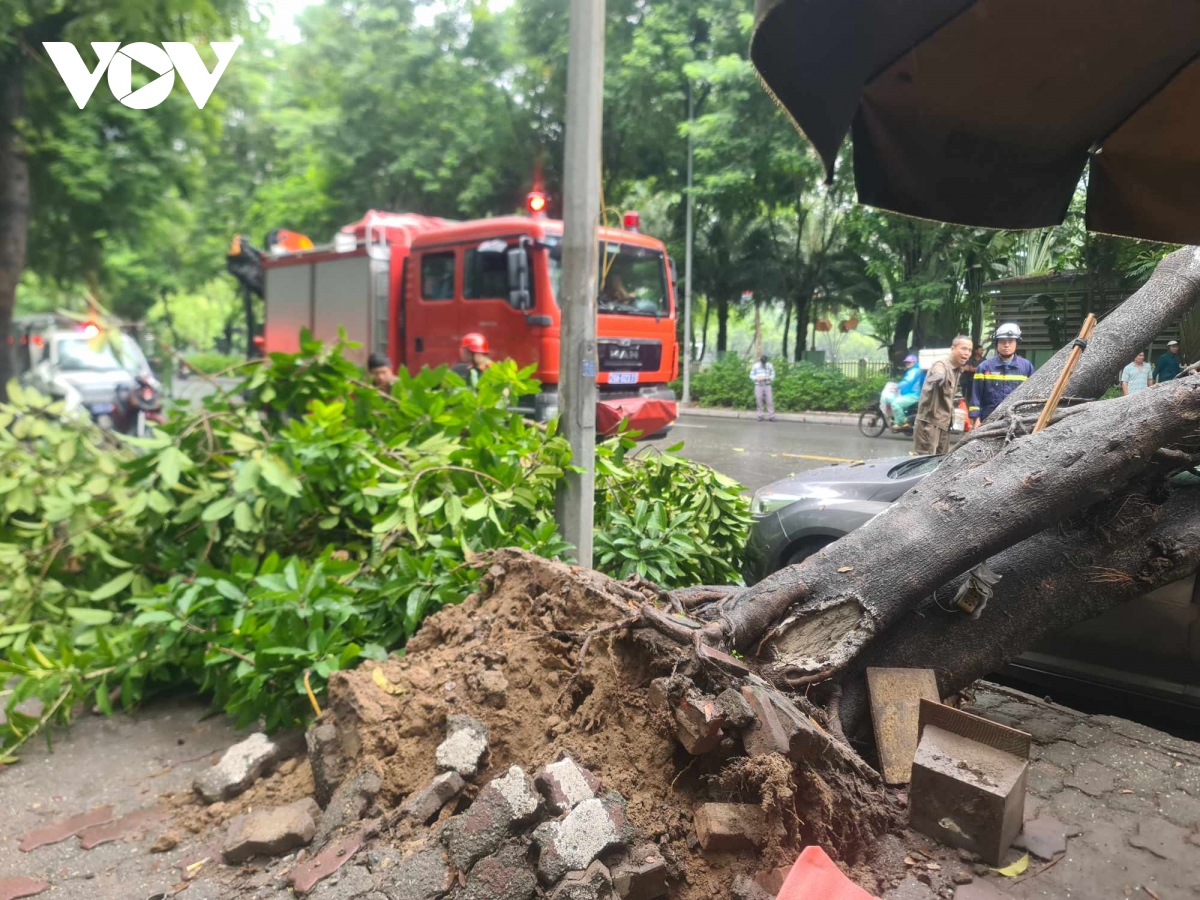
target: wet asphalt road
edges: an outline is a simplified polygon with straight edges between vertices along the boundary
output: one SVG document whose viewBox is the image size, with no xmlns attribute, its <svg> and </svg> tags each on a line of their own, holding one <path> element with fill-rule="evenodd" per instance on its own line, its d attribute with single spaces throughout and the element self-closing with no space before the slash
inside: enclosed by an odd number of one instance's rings
<svg viewBox="0 0 1200 900">
<path fill-rule="evenodd" d="M 750 492 L 798 471 L 865 459 L 906 456 L 912 448 L 912 439 L 888 433 L 878 438 L 866 438 L 854 426 L 780 422 L 757 422 L 753 420 L 682 416 L 666 438 L 647 443 L 663 449 L 683 441 L 683 454 L 740 481 Z"/>
</svg>

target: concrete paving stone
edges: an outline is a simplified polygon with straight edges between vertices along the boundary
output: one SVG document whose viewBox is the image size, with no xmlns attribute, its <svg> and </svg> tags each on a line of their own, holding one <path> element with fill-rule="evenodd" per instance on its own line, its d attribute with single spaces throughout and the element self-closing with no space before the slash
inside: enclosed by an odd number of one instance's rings
<svg viewBox="0 0 1200 900">
<path fill-rule="evenodd" d="M 1063 735 L 1063 739 L 1084 748 L 1094 747 L 1112 740 L 1112 734 L 1109 729 L 1097 726 L 1087 721 L 1074 723 Z"/>
<path fill-rule="evenodd" d="M 1125 794 L 1116 792 L 1104 797 L 1104 804 L 1110 809 L 1119 810 L 1141 816 L 1151 816 L 1158 815 L 1159 811 L 1151 798 L 1138 793 Z"/>
<path fill-rule="evenodd" d="M 533 839 L 539 850 L 538 877 L 545 884 L 557 883 L 569 870 L 584 870 L 601 854 L 623 847 L 633 840 L 634 831 L 626 815 L 624 798 L 613 791 L 603 798 L 593 798 L 580 803 L 560 821 L 544 823 L 533 832 Z"/>
<path fill-rule="evenodd" d="M 283 855 L 308 844 L 312 841 L 317 829 L 315 820 L 320 814 L 319 808 L 312 798 L 305 798 L 294 803 L 280 807 L 256 809 L 235 819 L 231 824 L 222 849 L 222 858 L 228 865 L 235 865 L 257 856 L 273 857 Z"/>
<path fill-rule="evenodd" d="M 510 844 L 491 856 L 484 858 L 474 865 L 467 877 L 465 888 L 456 895 L 456 900 L 528 900 L 535 895 L 537 887 L 536 879 L 526 860 L 525 848 L 518 844 Z"/>
<path fill-rule="evenodd" d="M 1173 783 L 1175 787 L 1186 792 L 1192 796 L 1200 798 L 1200 766 L 1186 761 L 1182 766 L 1176 767 Z"/>
<path fill-rule="evenodd" d="M 550 807 L 559 813 L 567 812 L 584 800 L 594 798 L 600 788 L 600 779 L 592 773 L 577 763 L 569 756 L 565 756 L 559 760 L 546 766 L 536 775 L 535 782 L 538 790 L 545 796 Z"/>
<path fill-rule="evenodd" d="M 1070 771 L 1088 759 L 1088 754 L 1085 749 L 1074 744 L 1060 741 L 1052 744 L 1032 747 L 1031 758 L 1037 761 L 1047 761 L 1063 769 Z"/>
<path fill-rule="evenodd" d="M 899 885 L 883 894 L 882 900 L 937 900 L 938 895 L 934 892 L 930 886 L 925 884 L 912 875 L 908 875 Z"/>
<path fill-rule="evenodd" d="M 1099 797 L 1111 792 L 1119 775 L 1116 771 L 1093 761 L 1089 760 L 1082 763 L 1075 768 L 1073 774 L 1063 779 L 1064 786 L 1075 788 L 1092 797 Z"/>
<path fill-rule="evenodd" d="M 447 718 L 447 738 L 437 747 L 435 759 L 439 769 L 455 771 L 464 778 L 470 779 L 478 773 L 488 749 L 488 732 L 485 724 L 469 716 L 453 715 Z"/>
<path fill-rule="evenodd" d="M 1108 814 L 1082 828 L 1079 838 L 1073 843 L 1071 856 L 1075 856 L 1080 843 L 1104 858 L 1114 859 L 1130 855 L 1127 849 L 1129 835 L 1136 833 L 1140 816 L 1126 812 L 1110 810 Z"/>
<path fill-rule="evenodd" d="M 1131 763 L 1127 765 L 1117 767 L 1120 774 L 1116 788 L 1132 790 L 1137 794 L 1149 797 L 1161 791 L 1172 783 L 1170 777 L 1151 766 L 1140 763 Z"/>
<path fill-rule="evenodd" d="M 1200 799 L 1182 791 L 1173 791 L 1158 798 L 1158 807 L 1166 821 L 1176 824 L 1182 828 L 1200 828 Z"/>
<path fill-rule="evenodd" d="M 1032 717 L 1022 721 L 1022 729 L 1031 734 L 1035 743 L 1042 744 L 1047 744 L 1060 740 L 1077 722 L 1076 718 L 1056 713 L 1048 712 L 1043 715 Z"/>
<path fill-rule="evenodd" d="M 1094 800 L 1083 793 L 1073 788 L 1065 788 L 1055 795 L 1047 807 L 1046 812 L 1067 823 L 1080 825 L 1085 828 L 1097 818 L 1097 810 L 1104 811 Z"/>
<path fill-rule="evenodd" d="M 1081 829 L 1076 825 L 1068 825 L 1050 816 L 1041 816 L 1033 820 L 1025 822 L 1022 831 L 1014 841 L 1014 846 L 1026 849 L 1035 856 L 1045 860 L 1050 860 L 1057 854 L 1065 852 L 1067 848 L 1067 838 L 1080 835 Z"/>
<path fill-rule="evenodd" d="M 1044 798 L 1049 798 L 1063 789 L 1063 780 L 1069 773 L 1065 770 L 1047 761 L 1038 761 L 1031 764 L 1027 776 L 1027 784 L 1028 790 Z"/>
<path fill-rule="evenodd" d="M 313 900 L 363 900 L 376 890 L 376 879 L 366 867 L 361 865 L 352 865 L 344 868 L 335 875 L 319 883 L 309 895 Z"/>
<path fill-rule="evenodd" d="M 380 876 L 380 889 L 391 900 L 439 900 L 447 894 L 456 881 L 442 848 L 433 840 L 409 853 L 393 870 Z"/>
<path fill-rule="evenodd" d="M 297 749 L 295 740 L 288 736 L 272 739 L 261 733 L 256 733 L 226 750 L 218 764 L 196 778 L 194 782 L 194 789 L 208 803 L 227 801 L 241 794 L 263 775 Z"/>
<path fill-rule="evenodd" d="M 1160 818 L 1150 818 L 1139 821 L 1136 833 L 1129 836 L 1129 842 L 1132 846 L 1149 851 L 1159 858 L 1182 863 L 1186 859 L 1194 859 L 1194 852 L 1187 845 L 1188 832 L 1178 826 Z"/>
</svg>

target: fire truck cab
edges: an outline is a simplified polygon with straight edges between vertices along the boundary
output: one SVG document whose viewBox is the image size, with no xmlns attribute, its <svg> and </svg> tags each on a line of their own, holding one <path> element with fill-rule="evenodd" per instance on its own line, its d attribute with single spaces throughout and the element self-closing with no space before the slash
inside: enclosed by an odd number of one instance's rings
<svg viewBox="0 0 1200 900">
<path fill-rule="evenodd" d="M 361 364 L 371 352 L 385 353 L 395 365 L 410 369 L 459 363 L 462 336 L 475 331 L 487 338 L 493 359 L 513 359 L 521 366 L 534 365 L 543 390 L 522 410 L 542 422 L 558 413 L 561 314 L 557 297 L 561 274 L 562 222 L 544 218 L 515 216 L 460 222 L 416 215 L 370 211 L 358 222 L 342 227 L 331 246 L 267 256 L 264 260 L 265 351 L 296 352 L 302 326 L 324 341 L 337 340 L 339 326 L 362 347 L 348 354 Z M 625 229 L 601 228 L 597 250 L 599 261 L 597 379 L 600 401 L 657 400 L 663 427 L 675 420 L 674 393 L 668 385 L 679 369 L 673 269 L 662 242 L 638 233 L 634 216 L 627 216 Z"/>
</svg>

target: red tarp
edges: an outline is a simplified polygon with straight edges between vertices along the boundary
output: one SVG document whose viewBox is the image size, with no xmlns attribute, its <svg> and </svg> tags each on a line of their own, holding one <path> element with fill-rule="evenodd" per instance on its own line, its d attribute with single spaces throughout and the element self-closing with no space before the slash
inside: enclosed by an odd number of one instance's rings
<svg viewBox="0 0 1200 900">
<path fill-rule="evenodd" d="M 657 433 L 673 423 L 677 417 L 677 406 L 675 401 L 637 397 L 635 398 L 606 400 L 597 402 L 596 415 L 597 431 L 605 437 L 616 433 L 622 421 L 628 421 L 628 429 L 639 431 L 642 439 Z"/>
<path fill-rule="evenodd" d="M 877 900 L 873 896 L 849 880 L 819 846 L 813 845 L 804 849 L 789 873 L 778 895 L 776 900 Z"/>
</svg>

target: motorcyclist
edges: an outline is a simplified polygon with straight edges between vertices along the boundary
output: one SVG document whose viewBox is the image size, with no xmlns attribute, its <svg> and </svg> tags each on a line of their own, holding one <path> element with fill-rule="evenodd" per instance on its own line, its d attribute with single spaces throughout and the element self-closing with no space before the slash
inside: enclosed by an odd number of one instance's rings
<svg viewBox="0 0 1200 900">
<path fill-rule="evenodd" d="M 489 356 L 490 350 L 486 337 L 479 333 L 469 333 L 463 336 L 460 348 L 461 362 L 454 367 L 454 371 L 466 380 L 472 388 L 477 388 L 481 374 L 495 363 Z"/>
<path fill-rule="evenodd" d="M 926 372 L 917 365 L 918 359 L 914 354 L 908 354 L 903 361 L 906 371 L 898 386 L 897 395 L 892 402 L 893 424 L 894 429 L 904 428 L 912 408 L 916 406 L 925 380 Z"/>
<path fill-rule="evenodd" d="M 1008 396 L 1034 373 L 1034 367 L 1028 360 L 1015 354 L 1021 337 L 1021 329 L 1016 323 L 1004 323 L 997 328 L 994 337 L 996 354 L 980 363 L 974 375 L 968 411 L 971 419 L 985 420 Z"/>
</svg>

